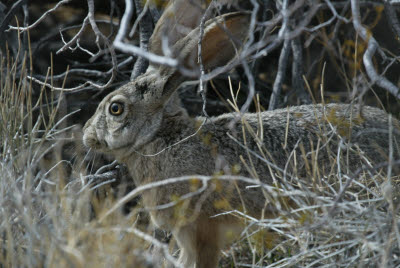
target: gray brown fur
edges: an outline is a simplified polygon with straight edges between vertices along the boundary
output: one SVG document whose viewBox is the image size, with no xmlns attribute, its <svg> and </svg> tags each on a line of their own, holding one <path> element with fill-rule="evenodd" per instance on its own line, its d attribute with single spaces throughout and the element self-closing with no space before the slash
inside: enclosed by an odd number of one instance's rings
<svg viewBox="0 0 400 268">
<path fill-rule="evenodd" d="M 191 118 L 181 106 L 175 89 L 186 79 L 176 70 L 161 66 L 151 66 L 145 74 L 108 95 L 101 103 L 93 117 L 84 126 L 84 143 L 91 148 L 113 156 L 119 161 L 126 164 L 137 186 L 169 178 L 191 175 L 239 174 L 245 176 L 251 176 L 239 159 L 240 154 L 248 161 L 248 151 L 239 143 L 243 143 L 242 123 L 240 119 L 232 126 L 236 114 L 226 114 L 212 118 L 205 123 L 198 134 L 176 145 L 172 145 L 195 133 L 204 118 Z M 269 153 L 267 160 L 284 170 L 289 154 L 294 150 L 298 159 L 298 167 L 288 164 L 287 171 L 302 170 L 302 154 L 299 148 L 303 146 L 307 153 L 317 146 L 319 140 L 323 143 L 327 138 L 328 133 L 333 133 L 330 144 L 324 147 L 319 154 L 319 163 L 321 167 L 330 165 L 331 155 L 336 153 L 340 134 L 352 144 L 359 146 L 367 158 L 372 158 L 376 161 L 386 161 L 389 146 L 388 137 L 388 115 L 378 108 L 364 107 L 360 110 L 355 106 L 339 104 L 300 106 L 254 114 L 244 114 L 244 119 L 256 132 L 259 127 L 258 119 L 260 115 L 264 132 L 262 145 Z M 246 188 L 242 182 L 238 184 L 245 208 L 232 183 L 222 182 L 222 187 L 211 188 L 197 213 L 194 208 L 203 195 L 195 196 L 184 211 L 187 215 L 177 214 L 177 207 L 149 211 L 153 222 L 161 228 L 172 231 L 181 249 L 180 261 L 184 267 L 217 267 L 220 249 L 231 239 L 231 232 L 240 233 L 242 222 L 233 216 L 210 217 L 227 209 L 216 206 L 215 201 L 227 200 L 231 209 L 243 209 L 248 213 L 256 217 L 261 217 L 262 210 L 266 208 L 267 216 L 272 217 L 275 212 L 273 207 L 265 207 L 265 197 L 259 188 Z M 144 207 L 151 208 L 168 203 L 193 190 L 191 183 L 176 183 L 144 192 L 142 196 Z M 187 62 L 197 55 L 197 46 L 198 28 L 177 43 L 173 52 L 181 52 L 180 58 Z M 270 171 L 266 163 L 252 155 L 252 159 L 258 178 L 267 185 L 273 183 Z M 221 56 L 213 51 L 203 51 L 214 58 L 209 65 L 205 64 L 210 68 L 226 64 L 235 54 L 234 46 L 229 47 L 230 53 Z M 208 22 L 211 34 L 207 34 L 207 28 L 203 42 L 207 42 L 212 39 L 217 43 L 223 34 L 213 27 L 219 27 Z M 109 112 L 109 105 L 116 100 L 124 105 L 124 113 L 119 116 L 112 116 Z M 239 39 L 243 40 L 247 34 L 243 26 L 238 27 L 234 21 L 228 29 Z M 237 13 L 225 15 L 224 20 L 239 19 L 238 24 L 247 21 L 247 15 Z M 362 164 L 357 152 L 349 156 L 352 171 Z M 256 153 L 260 152 L 255 141 L 247 131 L 247 147 Z M 397 128 L 394 133 L 395 145 L 400 139 Z M 233 172 L 234 165 L 242 167 Z M 385 153 L 378 153 L 377 146 Z M 299 172 L 299 176 L 306 175 L 306 172 Z M 229 138 L 228 133 L 237 140 Z M 399 157 L 397 149 L 394 156 Z M 272 172 L 280 173 L 279 169 Z"/>
</svg>

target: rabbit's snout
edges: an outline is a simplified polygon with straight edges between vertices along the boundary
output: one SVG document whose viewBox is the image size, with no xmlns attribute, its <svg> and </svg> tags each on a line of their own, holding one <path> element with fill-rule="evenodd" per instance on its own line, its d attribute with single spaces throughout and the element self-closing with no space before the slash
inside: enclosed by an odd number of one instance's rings
<svg viewBox="0 0 400 268">
<path fill-rule="evenodd" d="M 101 146 L 101 144 L 97 139 L 93 137 L 94 136 L 85 131 L 83 137 L 83 144 L 87 147 L 95 149 Z"/>
<path fill-rule="evenodd" d="M 83 139 L 83 144 L 87 147 L 95 149 L 99 147 L 102 144 L 96 140 L 90 137 L 87 136 L 89 135 L 84 134 Z"/>
<path fill-rule="evenodd" d="M 87 147 L 95 149 L 97 149 L 101 147 L 101 143 L 98 138 L 97 135 L 96 131 L 93 127 L 91 123 L 92 123 L 92 120 L 89 120 L 85 125 L 83 129 L 84 134 L 83 135 L 83 144 Z"/>
</svg>

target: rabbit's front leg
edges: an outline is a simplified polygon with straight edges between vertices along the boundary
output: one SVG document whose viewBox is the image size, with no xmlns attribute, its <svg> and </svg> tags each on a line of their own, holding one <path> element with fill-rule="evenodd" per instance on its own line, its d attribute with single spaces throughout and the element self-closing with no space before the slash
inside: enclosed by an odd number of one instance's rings
<svg viewBox="0 0 400 268">
<path fill-rule="evenodd" d="M 179 261 L 185 268 L 210 268 L 217 267 L 220 250 L 220 244 L 218 232 L 219 227 L 217 223 L 213 221 L 204 220 L 199 220 L 188 225 L 177 228 L 174 232 L 175 237 L 181 250 Z"/>
<path fill-rule="evenodd" d="M 181 264 L 186 268 L 194 268 L 196 256 L 195 251 L 195 243 L 194 234 L 195 234 L 192 226 L 180 226 L 182 227 L 177 227 L 173 232 L 174 236 L 177 241 L 178 245 L 180 249 L 180 253 L 178 261 Z"/>
</svg>

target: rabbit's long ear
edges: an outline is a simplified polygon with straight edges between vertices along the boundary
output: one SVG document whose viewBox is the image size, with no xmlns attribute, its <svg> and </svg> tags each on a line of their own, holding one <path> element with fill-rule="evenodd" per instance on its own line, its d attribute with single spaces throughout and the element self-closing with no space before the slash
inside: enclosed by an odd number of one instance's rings
<svg viewBox="0 0 400 268">
<path fill-rule="evenodd" d="M 241 12 L 235 12 L 219 16 L 206 22 L 204 28 L 202 43 L 202 60 L 205 70 L 209 70 L 221 66 L 225 65 L 234 58 L 245 39 L 247 39 L 250 20 L 250 14 Z M 198 27 L 192 31 L 186 36 L 175 44 L 172 49 L 174 54 L 179 58 L 182 65 L 186 68 L 197 71 L 199 70 L 198 57 L 198 49 L 200 34 L 200 28 Z M 152 92 L 151 95 L 157 98 L 157 102 L 165 103 L 183 81 L 190 79 L 181 74 L 180 69 L 175 69 L 165 66 L 160 66 L 155 74 L 160 76 L 163 84 L 156 88 L 158 92 Z"/>
<path fill-rule="evenodd" d="M 152 53 L 159 55 L 164 55 L 163 46 L 171 47 L 177 43 L 180 40 L 186 36 L 194 29 L 199 26 L 207 8 L 211 2 L 210 0 L 170 0 L 162 15 L 156 25 L 150 40 L 149 49 Z M 239 0 L 214 0 L 214 5 L 229 6 L 233 5 Z M 213 17 L 214 12 L 208 12 L 205 21 Z"/>
<path fill-rule="evenodd" d="M 180 40 L 198 26 L 207 6 L 210 1 L 202 0 L 174 0 L 169 2 L 169 3 L 156 25 L 150 40 L 149 51 L 158 55 L 163 55 L 162 43 L 164 40 L 166 46 L 171 47 L 176 44 L 177 41 Z"/>
</svg>

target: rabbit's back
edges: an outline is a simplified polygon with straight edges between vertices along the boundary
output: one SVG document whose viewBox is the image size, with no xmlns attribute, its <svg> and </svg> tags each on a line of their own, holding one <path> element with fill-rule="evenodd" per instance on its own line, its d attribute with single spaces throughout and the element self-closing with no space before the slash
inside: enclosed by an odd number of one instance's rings
<svg viewBox="0 0 400 268">
<path fill-rule="evenodd" d="M 306 105 L 255 114 L 245 114 L 242 120 L 235 120 L 233 113 L 225 114 L 207 121 L 196 135 L 180 143 L 185 138 L 195 133 L 204 118 L 190 119 L 185 113 L 164 119 L 163 126 L 156 139 L 142 153 L 151 154 L 166 148 L 166 150 L 152 157 L 139 156 L 130 167 L 134 177 L 141 176 L 144 183 L 176 177 L 198 175 L 213 176 L 217 179 L 219 175 L 238 175 L 260 179 L 263 182 L 271 185 L 283 179 L 303 178 L 307 182 L 306 160 L 320 170 L 319 174 L 335 171 L 331 165 L 337 165 L 338 149 L 341 143 L 342 163 L 353 171 L 364 163 L 362 158 L 373 159 L 375 163 L 386 161 L 389 148 L 389 126 L 388 115 L 380 109 L 364 106 L 360 114 L 358 107 L 340 104 L 330 104 L 326 105 Z M 211 183 L 212 187 L 191 199 L 188 207 L 192 212 L 201 199 L 201 213 L 210 216 L 232 209 L 246 209 L 247 213 L 259 216 L 265 204 L 265 196 L 259 187 L 248 187 L 247 183 L 239 182 L 215 180 Z M 143 195 L 147 207 L 153 207 L 175 201 L 187 194 L 199 189 L 202 184 L 195 180 L 189 180 L 150 190 Z M 160 225 L 174 225 L 179 219 L 174 208 L 155 211 L 154 220 Z M 400 141 L 397 119 L 393 119 L 394 153 L 397 158 L 396 140 Z M 274 206 L 268 205 L 269 216 L 274 213 Z M 193 214 L 185 210 L 185 218 Z M 224 222 L 227 217 L 220 217 Z"/>
<path fill-rule="evenodd" d="M 394 156 L 398 155 L 397 144 L 400 140 L 399 122 L 393 117 L 390 128 L 388 116 L 384 111 L 374 107 L 364 106 L 360 110 L 358 106 L 342 104 L 317 105 L 305 105 L 263 112 L 258 114 L 247 113 L 232 129 L 233 114 L 227 114 L 214 118 L 206 127 L 210 133 L 216 137 L 212 141 L 218 145 L 221 154 L 231 158 L 249 154 L 248 148 L 252 157 L 266 163 L 259 158 L 264 155 L 268 161 L 274 163 L 281 168 L 285 166 L 291 154 L 302 151 L 308 156 L 318 152 L 321 161 L 327 160 L 327 153 L 337 154 L 339 144 L 351 146 L 353 165 L 357 164 L 358 152 L 368 158 L 373 158 L 375 162 L 387 160 L 389 149 L 389 132 L 392 131 Z"/>
<path fill-rule="evenodd" d="M 286 168 L 290 168 L 290 161 L 294 158 L 293 154 L 297 154 L 296 163 L 302 168 L 303 157 L 312 158 L 313 154 L 318 156 L 321 166 L 331 156 L 336 157 L 340 144 L 342 152 L 348 148 L 354 170 L 361 162 L 361 156 L 371 159 L 376 163 L 387 160 L 389 149 L 389 131 L 392 131 L 393 141 L 394 158 L 399 157 L 398 143 L 400 139 L 399 122 L 393 117 L 392 122 L 392 128 L 389 127 L 388 115 L 382 110 L 367 106 L 362 107 L 361 113 L 357 106 L 342 104 L 325 104 L 297 106 L 259 113 L 248 113 L 243 116 L 243 120 L 235 118 L 233 113 L 224 114 L 220 116 L 211 118 L 202 125 L 204 118 L 200 117 L 193 119 L 188 117 L 186 113 L 164 118 L 160 131 L 152 142 L 141 150 L 143 155 L 157 154 L 153 157 L 136 155 L 129 158 L 130 162 L 134 162 L 140 176 L 146 169 L 157 170 L 154 174 L 141 175 L 147 177 L 156 177 L 156 180 L 189 175 L 238 174 L 248 176 L 252 176 L 244 166 L 240 156 L 247 162 L 251 160 L 253 166 L 257 172 L 258 177 L 270 183 L 269 164 L 275 167 L 277 171 L 282 171 Z"/>
<path fill-rule="evenodd" d="M 259 179 L 264 183 L 271 185 L 279 184 L 281 180 L 300 180 L 306 185 L 311 184 L 312 170 L 318 169 L 319 176 L 334 175 L 340 162 L 342 172 L 354 172 L 363 165 L 377 165 L 387 161 L 390 144 L 389 139 L 391 131 L 393 155 L 394 160 L 400 158 L 399 144 L 400 140 L 399 122 L 393 117 L 390 126 L 388 114 L 378 108 L 363 106 L 361 109 L 357 106 L 342 104 L 319 104 L 298 106 L 255 114 L 248 113 L 232 127 L 235 114 L 226 114 L 215 118 L 204 127 L 203 133 L 208 133 L 211 138 L 210 146 L 214 148 L 213 155 L 215 162 L 219 162 L 221 166 L 215 165 L 214 171 L 218 174 L 235 174 Z M 223 195 L 226 199 L 230 209 L 242 208 L 244 204 L 249 214 L 260 216 L 265 205 L 265 195 L 258 187 L 249 187 L 246 183 L 238 182 L 240 193 L 236 189 L 232 190 L 230 182 L 222 182 L 224 194 L 216 193 L 210 204 L 210 212 L 214 213 L 221 212 L 211 208 Z M 274 214 L 274 207 L 271 202 L 267 207 L 267 214 Z M 399 167 L 393 167 L 397 172 Z"/>
</svg>

